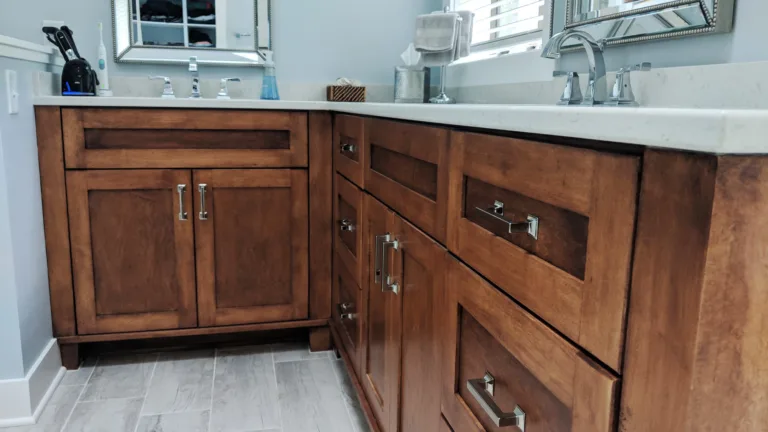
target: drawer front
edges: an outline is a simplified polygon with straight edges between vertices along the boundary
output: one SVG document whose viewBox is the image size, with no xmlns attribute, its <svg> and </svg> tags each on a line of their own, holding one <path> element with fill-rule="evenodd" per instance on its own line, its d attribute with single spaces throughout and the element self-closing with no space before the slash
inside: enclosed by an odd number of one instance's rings
<svg viewBox="0 0 768 432">
<path fill-rule="evenodd" d="M 438 432 L 453 432 L 452 428 L 450 427 L 448 423 L 442 415 L 438 426 Z"/>
<path fill-rule="evenodd" d="M 121 109 L 88 109 L 64 108 L 62 114 L 66 168 L 152 168 L 303 167 L 307 167 L 307 114 L 294 112 L 208 110 Z"/>
<path fill-rule="evenodd" d="M 335 179 L 336 193 L 334 202 L 335 236 L 335 242 L 334 246 L 339 262 L 345 266 L 357 285 L 362 287 L 364 263 L 366 254 L 363 245 L 363 193 L 357 187 L 337 173 Z"/>
<path fill-rule="evenodd" d="M 365 169 L 366 189 L 380 200 L 404 216 L 417 226 L 440 241 L 445 241 L 446 233 L 446 209 L 448 194 L 448 147 L 449 133 L 446 129 L 375 119 L 369 119 L 366 124 L 367 137 L 365 143 L 367 159 Z"/>
<path fill-rule="evenodd" d="M 344 348 L 352 360 L 354 369 L 359 375 L 360 369 L 362 325 L 364 313 L 363 292 L 355 282 L 350 272 L 342 265 L 335 265 L 332 296 L 332 317 L 334 324 L 339 331 Z"/>
<path fill-rule="evenodd" d="M 448 214 L 449 249 L 527 307 L 615 370 L 621 370 L 633 234 L 634 230 L 639 166 L 638 158 L 514 139 L 467 133 L 453 133 Z"/>
<path fill-rule="evenodd" d="M 364 184 L 365 148 L 364 144 L 365 122 L 365 118 L 346 115 L 336 115 L 334 125 L 334 161 L 337 172 L 341 173 L 355 184 L 362 188 Z"/>
<path fill-rule="evenodd" d="M 444 339 L 446 347 L 442 401 L 443 413 L 456 431 L 503 431 L 515 429 L 505 426 L 524 419 L 526 432 L 611 432 L 615 423 L 615 409 L 619 380 L 611 373 L 592 362 L 574 346 L 551 330 L 467 267 L 452 259 L 448 271 L 448 316 Z"/>
</svg>

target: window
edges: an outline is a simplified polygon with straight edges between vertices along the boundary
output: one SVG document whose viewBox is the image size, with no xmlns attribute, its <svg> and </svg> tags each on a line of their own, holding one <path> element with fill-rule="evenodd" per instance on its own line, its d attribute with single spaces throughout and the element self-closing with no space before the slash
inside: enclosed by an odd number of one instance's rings
<svg viewBox="0 0 768 432">
<path fill-rule="evenodd" d="M 472 51 L 486 56 L 491 55 L 502 55 L 506 53 L 520 52 L 541 46 L 544 23 L 544 10 L 545 0 L 452 0 L 453 10 L 469 10 L 475 13 L 473 32 L 473 39 Z"/>
</svg>

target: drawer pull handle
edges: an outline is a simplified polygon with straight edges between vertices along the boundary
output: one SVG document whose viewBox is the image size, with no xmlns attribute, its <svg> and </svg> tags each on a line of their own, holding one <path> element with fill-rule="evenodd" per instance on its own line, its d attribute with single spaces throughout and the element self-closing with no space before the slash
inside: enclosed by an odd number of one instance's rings
<svg viewBox="0 0 768 432">
<path fill-rule="evenodd" d="M 206 204 L 205 200 L 207 184 L 198 184 L 198 188 L 200 195 L 200 206 L 199 219 L 202 221 L 208 220 L 208 213 L 206 210 Z"/>
<path fill-rule="evenodd" d="M 351 220 L 347 219 L 343 219 L 339 221 L 341 231 L 350 231 L 350 232 L 355 230 L 355 226 Z"/>
<path fill-rule="evenodd" d="M 395 250 L 399 250 L 399 242 L 392 237 L 389 233 L 382 235 L 375 236 L 374 280 L 374 283 L 380 284 L 382 292 L 392 292 L 397 295 L 399 292 L 399 284 L 393 281 L 392 275 L 386 274 L 386 269 L 388 266 L 387 250 L 390 246 Z"/>
<path fill-rule="evenodd" d="M 340 145 L 340 149 L 342 153 L 354 153 L 357 151 L 357 147 L 355 145 L 347 143 L 343 143 Z"/>
<path fill-rule="evenodd" d="M 338 305 L 339 315 L 340 321 L 348 320 L 352 320 L 356 319 L 357 315 L 356 313 L 348 312 L 355 306 L 351 303 L 343 303 Z"/>
<path fill-rule="evenodd" d="M 467 381 L 467 388 L 489 417 L 497 427 L 517 426 L 521 432 L 525 432 L 525 427 L 526 413 L 517 405 L 512 413 L 504 413 L 492 399 L 495 388 L 495 378 L 487 371 L 482 379 L 472 379 Z"/>
<path fill-rule="evenodd" d="M 184 221 L 188 220 L 188 214 L 184 208 L 184 194 L 186 190 L 186 185 L 184 184 L 177 185 L 177 189 L 179 200 L 179 211 L 178 218 L 180 221 Z"/>
<path fill-rule="evenodd" d="M 518 223 L 512 222 L 503 217 L 504 215 L 504 203 L 500 201 L 495 201 L 493 206 L 487 209 L 475 207 L 476 210 L 508 225 L 508 231 L 510 234 L 515 233 L 526 233 L 535 239 L 538 239 L 539 219 L 538 217 L 530 214 L 527 217 L 527 221 Z"/>
</svg>

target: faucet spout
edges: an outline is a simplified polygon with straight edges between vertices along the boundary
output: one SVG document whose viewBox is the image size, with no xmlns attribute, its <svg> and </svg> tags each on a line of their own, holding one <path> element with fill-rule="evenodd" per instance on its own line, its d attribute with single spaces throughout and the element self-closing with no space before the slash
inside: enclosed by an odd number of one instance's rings
<svg viewBox="0 0 768 432">
<path fill-rule="evenodd" d="M 583 46 L 587 56 L 589 64 L 589 81 L 583 104 L 588 105 L 597 105 L 604 104 L 607 99 L 607 85 L 605 65 L 603 54 L 603 41 L 596 41 L 590 34 L 583 31 L 570 29 L 553 35 L 544 47 L 541 56 L 544 58 L 556 59 L 560 58 L 562 46 L 568 40 L 572 38 L 578 40 Z"/>
</svg>

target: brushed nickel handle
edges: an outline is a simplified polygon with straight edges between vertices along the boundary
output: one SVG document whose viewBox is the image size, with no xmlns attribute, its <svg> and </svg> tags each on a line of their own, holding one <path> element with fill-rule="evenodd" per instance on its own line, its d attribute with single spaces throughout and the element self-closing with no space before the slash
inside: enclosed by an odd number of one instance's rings
<svg viewBox="0 0 768 432">
<path fill-rule="evenodd" d="M 357 151 L 357 147 L 355 145 L 347 143 L 341 143 L 340 146 L 340 151 L 343 153 L 354 153 Z"/>
<path fill-rule="evenodd" d="M 208 212 L 206 211 L 206 207 L 205 198 L 206 194 L 207 184 L 202 184 L 202 183 L 198 185 L 198 189 L 200 194 L 200 205 L 199 220 L 203 221 L 208 220 Z"/>
<path fill-rule="evenodd" d="M 475 207 L 475 209 L 483 214 L 491 217 L 496 220 L 507 224 L 509 233 L 526 233 L 535 239 L 538 239 L 539 221 L 539 217 L 529 214 L 527 217 L 527 221 L 518 223 L 512 222 L 503 217 L 504 215 L 504 203 L 497 200 L 492 207 L 486 209 L 479 207 Z"/>
<path fill-rule="evenodd" d="M 354 308 L 354 304 L 350 303 L 343 303 L 338 305 L 339 317 L 341 321 L 348 320 L 353 320 L 357 318 L 357 314 L 349 311 Z"/>
<path fill-rule="evenodd" d="M 380 283 L 382 276 L 382 268 L 380 255 L 381 247 L 381 243 L 386 237 L 388 240 L 388 235 L 375 235 L 374 260 L 374 283 Z"/>
<path fill-rule="evenodd" d="M 388 258 L 387 249 L 391 247 L 395 251 L 399 250 L 400 243 L 388 233 L 384 237 L 382 243 L 382 276 L 380 282 L 382 292 L 393 292 L 396 296 L 399 292 L 399 285 L 390 274 L 386 273 L 389 265 L 388 262 Z"/>
<path fill-rule="evenodd" d="M 492 399 L 495 388 L 495 379 L 490 372 L 486 372 L 484 377 L 480 379 L 471 379 L 467 381 L 467 388 L 494 424 L 498 427 L 516 426 L 521 432 L 525 432 L 526 415 L 524 411 L 517 405 L 511 413 L 504 413 Z"/>
<path fill-rule="evenodd" d="M 339 221 L 341 231 L 350 231 L 350 232 L 355 230 L 355 226 L 351 220 L 347 219 L 343 219 Z"/>
<path fill-rule="evenodd" d="M 179 211 L 178 218 L 180 221 L 184 221 L 188 220 L 188 213 L 184 209 L 184 194 L 186 190 L 186 184 L 177 184 L 177 189 L 179 200 Z"/>
</svg>

